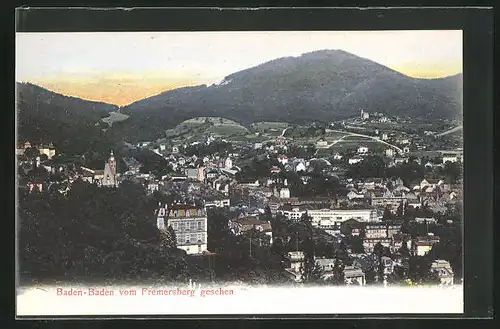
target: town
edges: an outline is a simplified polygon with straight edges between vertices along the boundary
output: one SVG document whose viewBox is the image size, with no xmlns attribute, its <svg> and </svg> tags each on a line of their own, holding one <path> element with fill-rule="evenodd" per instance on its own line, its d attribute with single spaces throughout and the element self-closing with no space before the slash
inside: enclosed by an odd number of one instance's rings
<svg viewBox="0 0 500 329">
<path fill-rule="evenodd" d="M 251 284 L 402 285 L 442 284 L 449 285 L 460 284 L 462 279 L 462 157 L 461 122 L 401 118 L 360 110 L 359 116 L 336 122 L 313 122 L 301 125 L 278 122 L 263 122 L 244 127 L 230 120 L 208 117 L 191 119 L 166 132 L 162 139 L 147 141 L 130 141 L 107 151 L 104 161 L 89 161 L 85 155 L 64 155 L 55 145 L 23 140 L 17 146 L 20 212 L 24 221 L 21 227 L 21 272 L 27 275 L 40 275 L 108 278 L 129 272 L 131 278 L 147 276 L 179 281 L 240 282 Z"/>
</svg>

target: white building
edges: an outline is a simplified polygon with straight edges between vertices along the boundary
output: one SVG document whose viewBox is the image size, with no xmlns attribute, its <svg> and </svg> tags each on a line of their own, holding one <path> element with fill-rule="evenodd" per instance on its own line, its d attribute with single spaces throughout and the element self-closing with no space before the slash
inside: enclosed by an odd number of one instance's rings
<svg viewBox="0 0 500 329">
<path fill-rule="evenodd" d="M 385 150 L 385 155 L 389 157 L 393 157 L 394 155 L 394 150 L 391 148 L 389 148 Z"/>
<path fill-rule="evenodd" d="M 283 155 L 281 155 L 277 157 L 278 163 L 279 161 L 282 165 L 286 165 L 288 162 L 288 157 Z"/>
<path fill-rule="evenodd" d="M 184 250 L 189 254 L 200 254 L 207 250 L 207 217 L 204 207 L 199 207 L 192 205 L 174 205 L 170 206 L 165 205 L 164 207 L 160 207 L 156 212 L 158 229 L 165 230 L 169 225 L 173 228 L 176 234 L 177 244 L 177 248 Z"/>
<path fill-rule="evenodd" d="M 359 157 L 352 157 L 354 158 L 350 158 L 348 161 L 348 162 L 350 165 L 358 163 L 362 161 L 363 159 Z"/>
<path fill-rule="evenodd" d="M 277 210 L 277 213 L 286 217 L 287 219 L 292 220 L 298 220 L 308 211 L 305 208 L 296 206 L 297 207 L 286 205 Z"/>
<path fill-rule="evenodd" d="M 313 226 L 320 227 L 330 227 L 341 223 L 350 219 L 355 219 L 360 222 L 377 222 L 378 218 L 377 213 L 375 209 L 321 209 L 319 210 L 308 210 L 307 213 L 312 219 Z"/>
<path fill-rule="evenodd" d="M 357 153 L 360 154 L 367 154 L 369 150 L 368 147 L 364 146 L 360 146 L 359 148 L 358 146 Z"/>
<path fill-rule="evenodd" d="M 328 141 L 322 138 L 320 139 L 316 142 L 316 147 L 319 148 L 324 148 L 328 147 Z"/>
<path fill-rule="evenodd" d="M 432 263 L 431 268 L 431 270 L 439 276 L 442 285 L 453 285 L 453 278 L 454 276 L 453 271 L 449 262 L 444 260 L 436 260 Z"/>
<path fill-rule="evenodd" d="M 346 285 L 364 285 L 366 284 L 365 275 L 363 271 L 359 268 L 352 266 L 346 266 L 344 269 L 344 280 Z"/>
<path fill-rule="evenodd" d="M 306 169 L 306 167 L 304 163 L 303 162 L 299 162 L 295 167 L 295 171 L 298 172 L 307 170 Z"/>
<path fill-rule="evenodd" d="M 230 199 L 222 199 L 218 200 L 213 200 L 215 201 L 205 203 L 205 207 L 207 208 L 212 207 L 216 207 L 221 208 L 226 207 L 230 207 Z"/>
<path fill-rule="evenodd" d="M 305 259 L 305 255 L 304 252 L 300 251 L 292 251 L 288 253 L 286 258 L 290 261 L 290 265 L 289 269 L 290 269 L 294 272 L 299 273 L 301 268 L 303 265 Z"/>
<path fill-rule="evenodd" d="M 333 155 L 333 159 L 336 160 L 340 160 L 342 159 L 342 155 L 338 154 L 340 153 L 336 153 Z"/>
<path fill-rule="evenodd" d="M 230 169 L 233 167 L 233 162 L 231 158 L 230 157 L 226 158 L 226 159 L 224 164 L 225 168 Z"/>
<path fill-rule="evenodd" d="M 279 193 L 279 197 L 283 199 L 291 198 L 290 197 L 290 189 L 288 187 L 284 187 L 280 189 Z"/>
<path fill-rule="evenodd" d="M 444 163 L 449 162 L 453 163 L 458 161 L 458 156 L 455 154 L 443 154 L 442 158 L 442 162 Z"/>
</svg>

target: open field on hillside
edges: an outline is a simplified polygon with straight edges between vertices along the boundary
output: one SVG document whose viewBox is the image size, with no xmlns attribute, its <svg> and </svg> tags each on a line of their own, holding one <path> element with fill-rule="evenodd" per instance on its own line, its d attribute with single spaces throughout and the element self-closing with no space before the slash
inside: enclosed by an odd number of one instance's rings
<svg viewBox="0 0 500 329">
<path fill-rule="evenodd" d="M 290 124 L 283 122 L 258 122 L 253 124 L 252 125 L 252 126 L 254 129 L 264 131 L 274 129 L 278 130 L 282 130 L 290 126 Z"/>
<path fill-rule="evenodd" d="M 174 128 L 166 131 L 166 136 L 167 138 L 175 136 L 185 135 L 194 136 L 200 136 L 208 134 L 212 134 L 218 136 L 229 136 L 237 134 L 248 134 L 248 129 L 234 121 L 218 117 L 198 117 L 182 122 Z"/>
<path fill-rule="evenodd" d="M 104 123 L 107 123 L 110 127 L 114 122 L 118 122 L 123 121 L 129 118 L 129 116 L 118 112 L 109 112 L 109 116 L 101 119 Z"/>
</svg>

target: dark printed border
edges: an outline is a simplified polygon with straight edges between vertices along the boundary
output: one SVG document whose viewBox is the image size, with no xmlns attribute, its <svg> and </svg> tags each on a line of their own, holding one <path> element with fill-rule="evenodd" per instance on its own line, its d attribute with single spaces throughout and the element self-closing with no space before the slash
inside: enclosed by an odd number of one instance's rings
<svg viewBox="0 0 500 329">
<path fill-rule="evenodd" d="M 207 8 L 175 9 L 159 9 L 149 8 L 96 10 L 81 8 L 77 9 L 51 8 L 42 9 L 23 8 L 16 11 L 16 28 L 18 32 L 166 31 L 253 30 L 415 30 L 444 29 L 463 30 L 464 42 L 464 144 L 464 278 L 465 314 L 457 317 L 480 318 L 493 316 L 493 154 L 493 11 L 486 8 L 378 8 L 370 9 L 340 8 L 260 9 L 256 10 Z M 5 99 L 12 110 L 12 120 L 8 129 L 13 133 L 14 111 L 14 87 Z M 359 315 L 339 316 L 334 318 L 392 318 L 390 314 Z M 250 318 L 312 318 L 308 316 L 254 315 Z M 249 318 L 248 314 L 243 316 L 216 316 L 216 318 Z M 188 317 L 192 319 L 215 317 L 206 315 Z M 443 315 L 425 316 L 429 318 L 456 317 Z M 14 49 L 13 39 L 6 49 Z M 331 314 L 313 318 L 332 318 Z M 13 158 L 8 163 L 8 168 L 13 168 Z M 109 318 L 123 318 L 131 315 L 123 315 Z M 12 172 L 7 176 L 14 183 Z M 172 316 L 161 316 L 161 318 L 179 318 Z M 15 153 L 8 151 L 8 155 L 13 157 Z M 12 209 L 12 202 L 8 208 Z"/>
</svg>

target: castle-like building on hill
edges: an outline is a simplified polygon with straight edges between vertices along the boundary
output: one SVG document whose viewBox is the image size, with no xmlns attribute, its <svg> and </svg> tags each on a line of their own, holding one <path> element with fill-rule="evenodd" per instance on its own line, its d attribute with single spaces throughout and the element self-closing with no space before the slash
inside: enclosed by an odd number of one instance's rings
<svg viewBox="0 0 500 329">
<path fill-rule="evenodd" d="M 105 164 L 103 177 L 102 182 L 102 186 L 117 186 L 118 184 L 118 178 L 117 171 L 116 160 L 114 156 L 113 151 L 111 151 L 110 156 Z"/>
</svg>

